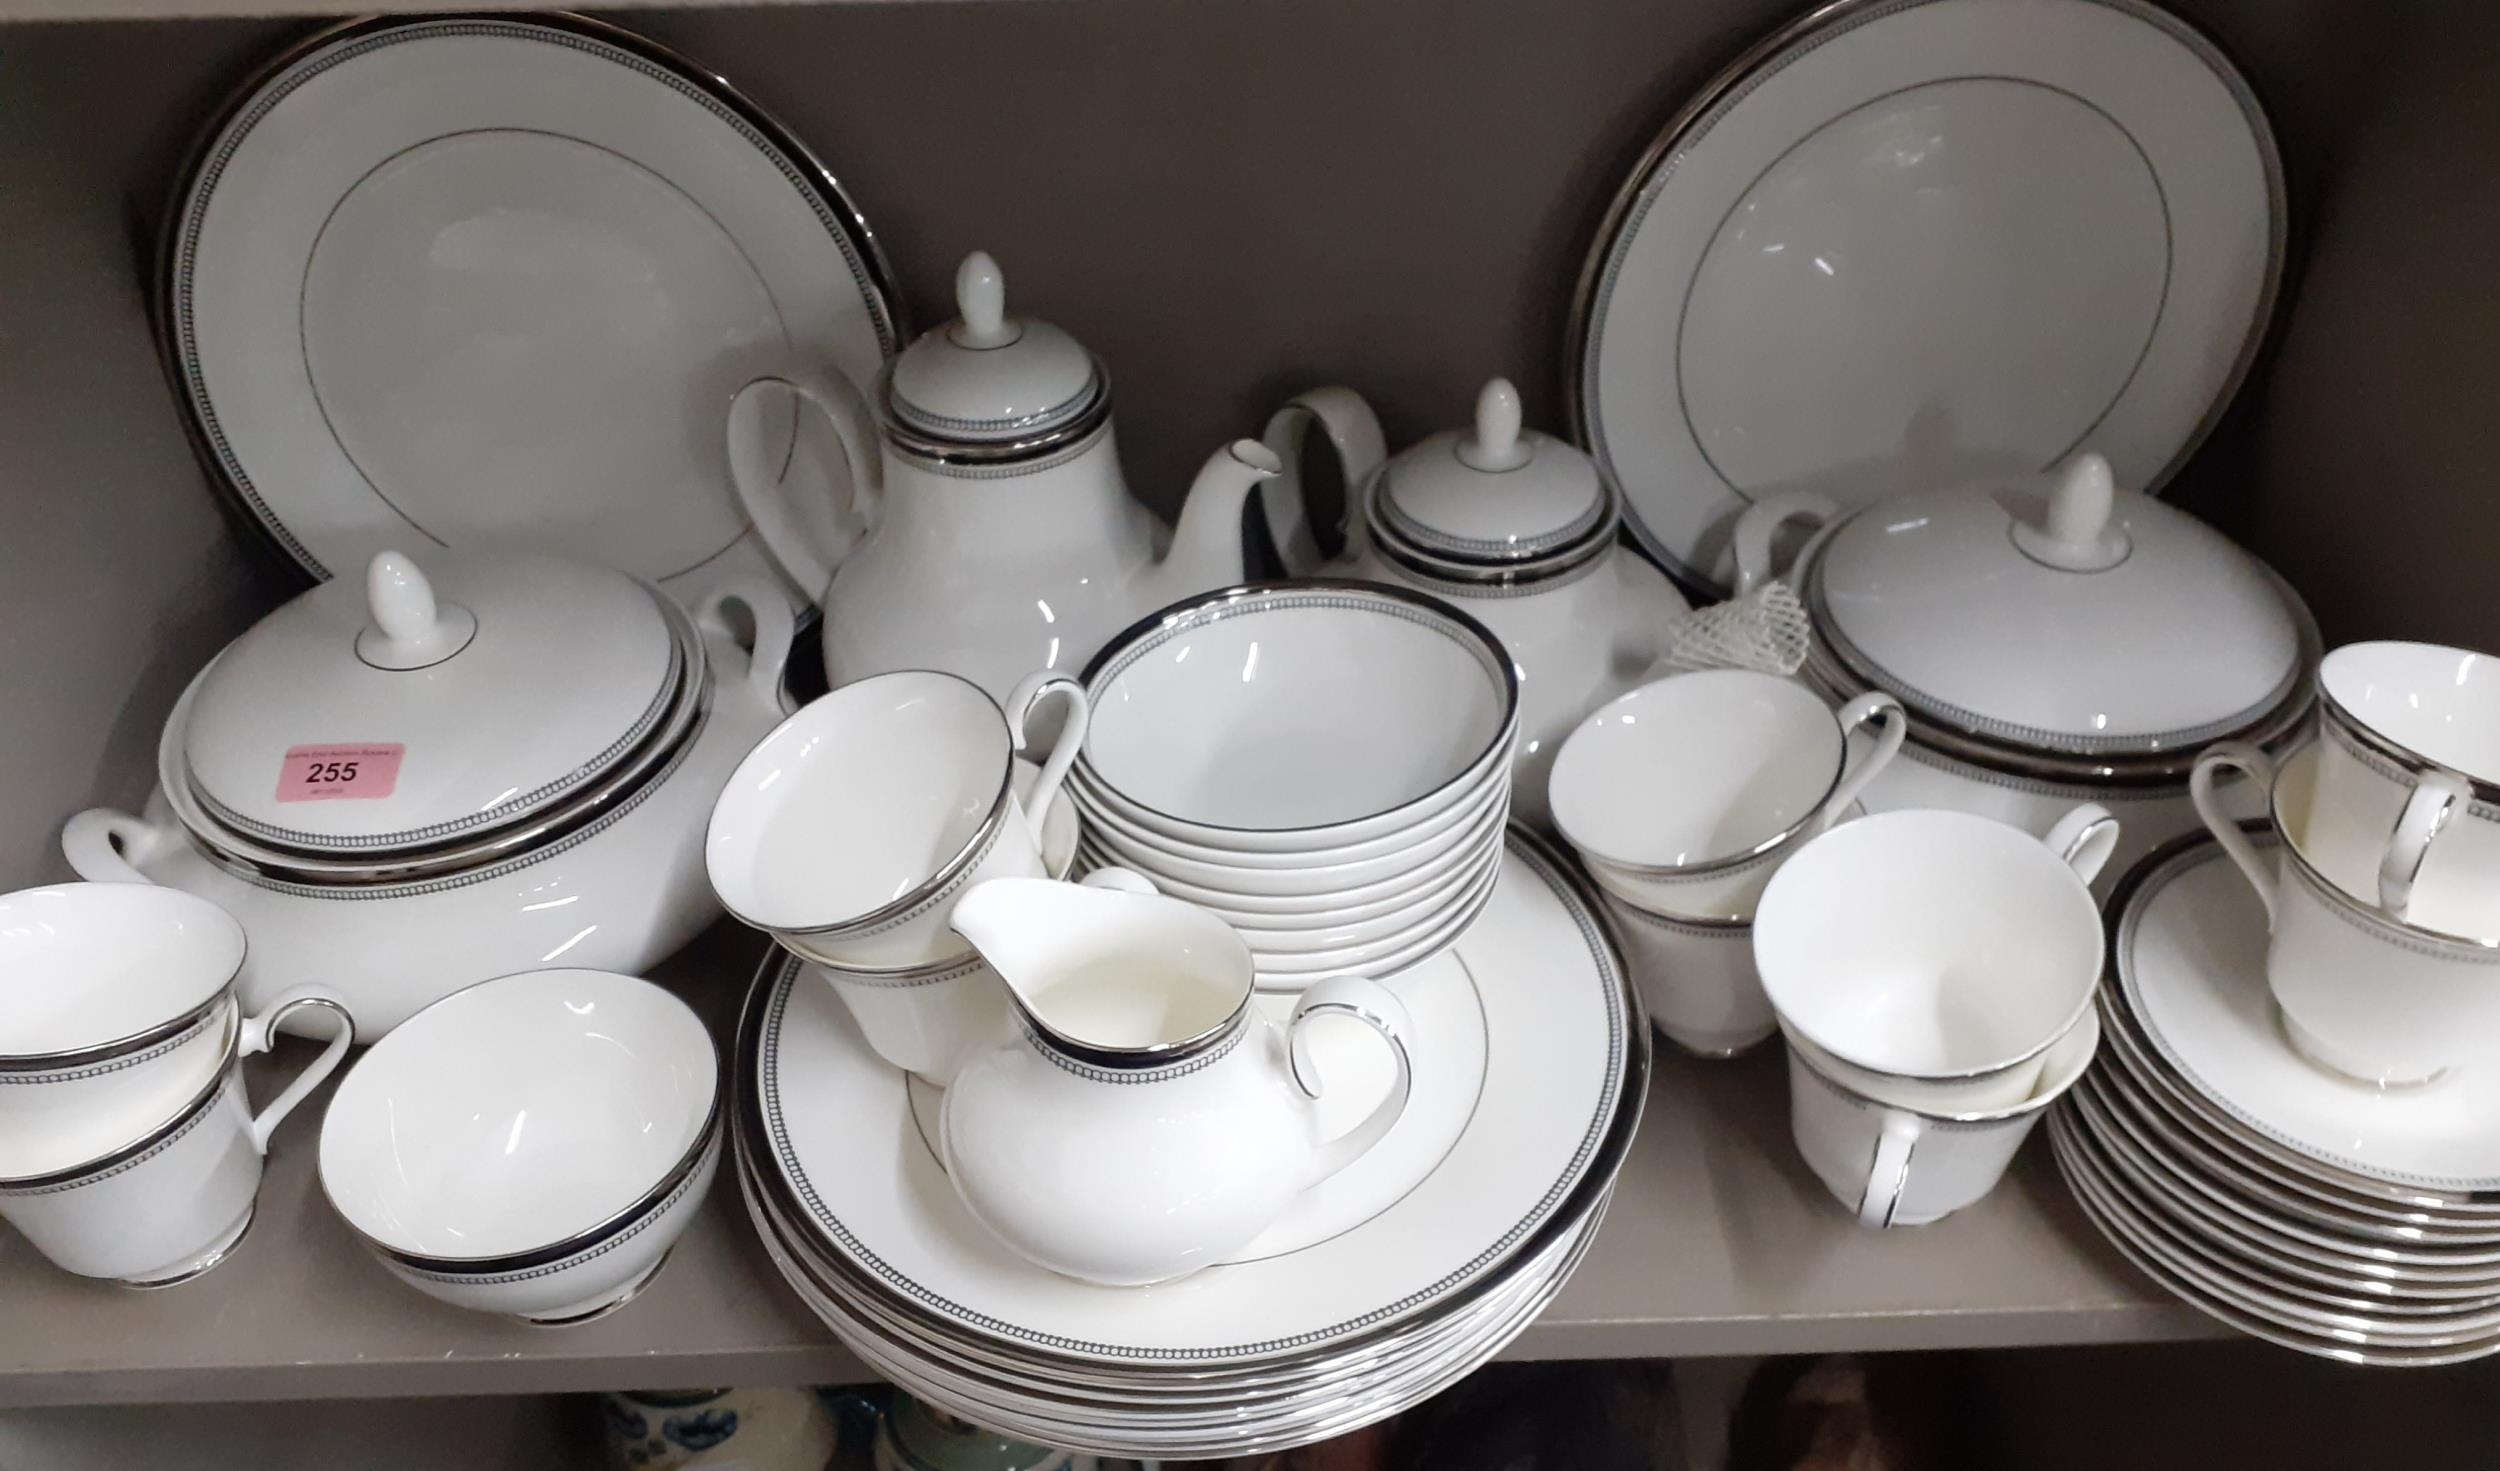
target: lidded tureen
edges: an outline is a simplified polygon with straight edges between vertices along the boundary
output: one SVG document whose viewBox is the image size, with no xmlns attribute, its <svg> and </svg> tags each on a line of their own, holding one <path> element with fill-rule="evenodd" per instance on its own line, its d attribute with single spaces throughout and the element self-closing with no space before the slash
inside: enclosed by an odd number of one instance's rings
<svg viewBox="0 0 2500 1471">
<path fill-rule="evenodd" d="M 1378 424 L 1362 400 L 1342 388 L 1306 393 L 1270 422 L 1267 442 L 1286 467 L 1296 466 L 1310 425 L 1318 423 L 1339 451 L 1349 492 L 1344 555 L 1325 572 L 1397 583 L 1451 600 L 1492 628 L 1513 658 L 1521 681 L 1521 726 L 1514 759 L 1513 813 L 1538 825 L 1547 822 L 1546 777 L 1560 743 L 1589 709 L 1636 683 L 1658 656 L 1669 624 L 1687 608 L 1664 575 L 1618 543 L 1619 499 L 1588 456 L 1562 440 L 1524 427 L 1519 397 L 1511 382 L 1495 377 L 1479 393 L 1471 426 L 1437 432 L 1384 461 Z M 1271 530 L 1296 576 L 1321 572 L 1297 482 L 1289 472 L 1268 490 Z"/>
<path fill-rule="evenodd" d="M 100 808 L 72 818 L 62 841 L 83 877 L 164 883 L 212 898 L 242 921 L 252 948 L 240 986 L 247 1006 L 312 979 L 341 992 L 369 1038 L 432 1000 L 477 980 L 554 961 L 639 972 L 716 916 L 696 841 L 726 770 L 779 714 L 779 678 L 790 635 L 788 604 L 768 587 L 724 590 L 690 616 L 654 588 L 612 571 L 553 559 L 429 561 L 382 553 L 363 579 L 327 582 L 271 613 L 204 668 L 174 707 L 159 744 L 159 788 L 144 819 Z"/>
<path fill-rule="evenodd" d="M 1816 632 L 1805 676 L 1835 700 L 1882 688 L 1905 703 L 1912 729 L 1903 757 L 1865 792 L 1869 810 L 1915 805 L 1966 807 L 2017 819 L 2086 797 L 2158 804 L 2123 816 L 2130 852 L 2140 852 L 2196 825 L 2185 801 L 2185 779 L 2202 747 L 2226 737 L 2279 746 L 2299 736 L 2312 707 L 2319 636 L 2301 598 L 2264 564 L 2185 511 L 2114 485 L 2107 461 L 2087 452 L 2049 474 L 2023 482 L 1931 491 L 1884 501 L 1830 521 L 1801 554 L 1793 575 Z M 1770 498 L 1746 512 L 1735 531 L 1740 590 L 1768 575 L 1771 538 L 1783 521 L 1831 514 L 1819 497 Z"/>
</svg>

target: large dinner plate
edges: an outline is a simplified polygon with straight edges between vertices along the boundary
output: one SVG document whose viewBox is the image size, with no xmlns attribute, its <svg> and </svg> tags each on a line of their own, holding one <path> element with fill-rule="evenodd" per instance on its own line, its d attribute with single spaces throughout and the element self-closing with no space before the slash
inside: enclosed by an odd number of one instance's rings
<svg viewBox="0 0 2500 1471">
<path fill-rule="evenodd" d="M 2424 1086 L 2384 1089 L 2334 1075 L 2302 1058 L 2280 1028 L 2266 980 L 2267 918 L 2263 906 L 2218 846 L 2208 840 L 2156 860 L 2131 890 L 2113 936 L 2116 978 L 2128 1013 L 2168 1070 L 2257 1141 L 2284 1150 L 2331 1177 L 2391 1183 L 2467 1197 L 2500 1189 L 2500 1069 L 2463 1066 Z"/>
<path fill-rule="evenodd" d="M 867 386 L 897 342 L 892 293 L 867 228 L 821 163 L 725 84 L 627 32 L 575 18 L 469 18 L 362 21 L 324 31 L 277 59 L 242 91 L 200 152 L 168 238 L 162 283 L 167 346 L 202 445 L 232 491 L 284 549 L 316 577 L 356 571 L 380 549 L 513 549 L 567 554 L 657 581 L 690 602 L 734 575 L 776 576 L 730 486 L 724 432 L 731 393 L 757 375 L 832 368 Z M 815 489 L 846 474 L 838 449 L 787 400 L 744 424 L 793 485 Z"/>
<path fill-rule="evenodd" d="M 1460 973 L 1401 978 L 1414 1004 L 1430 999 L 1423 986 L 1472 988 L 1454 1013 L 1463 1030 L 1482 1029 L 1482 1077 L 1444 1091 L 1472 1102 L 1446 1144 L 1432 1122 L 1443 1109 L 1412 1110 L 1368 1156 L 1307 1197 L 1243 1258 L 1149 1290 L 1106 1288 L 1040 1271 L 1014 1255 L 966 1214 L 915 1120 L 906 1078 L 870 1053 L 835 996 L 785 970 L 762 1001 L 755 1060 L 763 1142 L 803 1224 L 829 1253 L 953 1332 L 1045 1356 L 1119 1364 L 1210 1364 L 1304 1355 L 1423 1313 L 1498 1276 L 1595 1170 L 1609 1176 L 1620 1156 L 1619 1113 L 1639 1107 L 1643 1038 L 1613 945 L 1559 863 L 1517 837 L 1489 905 L 1448 957 Z M 1420 1068 L 1437 1029 L 1423 1026 L 1414 1046 Z M 1412 1126 L 1421 1137 L 1411 1149 L 1397 1137 Z"/>
<path fill-rule="evenodd" d="M 1851 505 L 1975 479 L 2035 473 L 2086 447 L 2106 455 L 2123 485 L 2157 489 L 2207 432 L 2245 373 L 2269 316 L 2281 271 L 2286 221 L 2280 165 L 2267 123 L 2241 76 L 2201 36 L 2163 11 L 2129 0 L 1838 0 L 1764 42 L 1720 76 L 1667 127 L 1616 201 L 1582 281 L 1574 347 L 1577 426 L 1624 496 L 1628 522 L 1645 546 L 1691 583 L 1722 588 L 1730 581 L 1729 528 L 1746 505 L 1776 491 L 1814 490 Z"/>
</svg>

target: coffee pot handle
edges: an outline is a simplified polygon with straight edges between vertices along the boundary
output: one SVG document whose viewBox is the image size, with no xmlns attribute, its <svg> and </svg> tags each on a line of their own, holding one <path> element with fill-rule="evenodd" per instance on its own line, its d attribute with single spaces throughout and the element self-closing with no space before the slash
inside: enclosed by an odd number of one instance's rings
<svg viewBox="0 0 2500 1471">
<path fill-rule="evenodd" d="M 2189 792 L 2196 813 L 2263 902 L 2271 929 L 2277 910 L 2277 875 L 2239 825 L 2222 807 L 2213 787 L 2220 772 L 2234 769 L 2270 791 L 2275 779 L 2274 763 L 2264 750 L 2246 742 L 2226 741 L 2210 745 L 2198 757 L 2190 773 Z"/>
<path fill-rule="evenodd" d="M 1335 451 L 1345 492 L 1339 527 L 1345 545 L 1340 560 L 1351 562 L 1366 546 L 1365 503 L 1374 477 L 1386 459 L 1385 436 L 1375 413 L 1357 393 L 1342 387 L 1324 386 L 1302 393 L 1280 408 L 1268 421 L 1261 442 L 1282 461 L 1282 472 L 1263 482 L 1258 491 L 1270 534 L 1287 576 L 1310 576 L 1321 570 L 1323 561 L 1301 476 L 1303 450 L 1311 427 L 1318 424 Z"/>
<path fill-rule="evenodd" d="M 730 399 L 723 430 L 732 487 L 776 565 L 812 600 L 821 601 L 841 560 L 875 525 L 880 506 L 882 467 L 873 417 L 856 387 L 838 371 L 800 376 L 765 375 L 742 385 Z M 787 456 L 773 456 L 759 425 L 761 395 L 773 389 L 794 396 L 802 413 L 811 407 L 834 428 L 847 470 L 847 497 L 826 497 L 821 506 L 809 502 L 816 488 L 791 485 Z"/>
<path fill-rule="evenodd" d="M 271 1136 L 282 1121 L 339 1066 L 354 1038 L 355 1025 L 350 1011 L 335 994 L 321 987 L 308 985 L 291 989 L 258 1014 L 242 1021 L 236 1055 L 248 1056 L 269 1051 L 278 1032 L 294 1012 L 314 1008 L 327 1014 L 335 1025 L 324 1052 L 290 1081 L 280 1094 L 252 1119 L 250 1133 L 255 1149 L 265 1153 Z"/>
<path fill-rule="evenodd" d="M 1400 998 L 1379 983 L 1356 975 L 1336 975 L 1323 978 L 1304 991 L 1288 1025 L 1288 1060 L 1293 1081 L 1307 1099 L 1317 1100 L 1323 1088 L 1309 1049 L 1307 1026 L 1311 1016 L 1346 1015 L 1370 1027 L 1389 1048 L 1397 1075 L 1390 1093 L 1360 1125 L 1319 1148 L 1310 1185 L 1338 1173 L 1378 1143 L 1400 1117 L 1411 1095 L 1412 1077 L 1407 1039 L 1414 1026 Z"/>
</svg>

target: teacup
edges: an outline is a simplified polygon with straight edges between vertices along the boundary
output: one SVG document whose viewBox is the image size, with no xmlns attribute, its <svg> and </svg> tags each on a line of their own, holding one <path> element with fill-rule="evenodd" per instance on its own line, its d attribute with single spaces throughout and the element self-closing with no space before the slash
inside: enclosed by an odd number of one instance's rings
<svg viewBox="0 0 2500 1471">
<path fill-rule="evenodd" d="M 1555 822 L 1603 889 L 1653 914 L 1705 921 L 1747 921 L 1781 863 L 1830 826 L 1900 749 L 1908 725 L 1899 701 L 1876 691 L 1854 699 L 1835 715 L 1814 692 L 1789 679 L 1749 670 L 1712 670 L 1677 675 L 1642 686 L 1598 708 L 1567 738 L 1553 765 L 1548 793 Z M 1852 766 L 1849 733 L 1880 721 L 1880 737 Z"/>
<path fill-rule="evenodd" d="M 2327 878 L 2308 841 L 2331 741 L 2321 739 L 2276 766 L 2260 748 L 2240 742 L 2219 742 L 2201 754 L 2191 775 L 2190 792 L 2200 817 L 2264 903 L 2269 919 L 2267 982 L 2294 1048 L 2329 1070 L 2378 1085 L 2417 1083 L 2437 1077 L 2500 1035 L 2500 944 L 2438 934 L 2396 919 Z M 2283 841 L 2276 861 L 2261 854 L 2218 800 L 2214 787 L 2221 772 L 2241 770 L 2270 792 L 2270 812 Z"/>
<path fill-rule="evenodd" d="M 1777 1031 L 1776 1018 L 1756 972 L 1752 952 L 1752 925 L 1745 921 L 1695 921 L 1651 914 L 1608 893 L 1603 897 L 1648 1018 L 1657 1030 L 1684 1050 L 1707 1058 L 1729 1058 L 1753 1048 Z"/>
<path fill-rule="evenodd" d="M 106 1154 L 45 1174 L 0 1178 L 0 1213 L 43 1255 L 68 1272 L 145 1287 L 170 1286 L 196 1278 L 229 1256 L 250 1225 L 270 1135 L 291 1111 L 339 1065 L 353 1038 L 353 1019 L 337 998 L 309 987 L 285 995 L 268 1011 L 228 1029 L 208 1085 L 170 1117 L 131 1135 Z M 324 1052 L 255 1116 L 246 1098 L 239 1058 L 267 1050 L 280 1025 L 306 1007 L 329 1013 L 336 1029 Z"/>
<path fill-rule="evenodd" d="M 2104 808 L 2085 803 L 2059 819 L 2044 842 L 2012 826 L 1960 811 L 1906 809 L 1879 813 L 1842 825 L 1808 844 L 1773 877 L 1754 920 L 1754 954 L 1761 981 L 1784 1029 L 1815 1044 L 1850 1088 L 1904 1108 L 1948 1116 L 2008 1108 L 2034 1096 L 2047 1054 L 2090 1007 L 2103 960 L 2102 918 L 2087 886 L 2117 844 L 2118 823 Z"/>
<path fill-rule="evenodd" d="M 1788 1039 L 1792 1134 L 1803 1158 L 1841 1204 L 1855 1211 L 1860 1225 L 1873 1228 L 1926 1224 L 1978 1201 L 1993 1189 L 2039 1118 L 2085 1073 L 2097 1050 L 2101 1030 L 2097 1013 L 2089 1008 L 2045 1053 L 2030 1096 L 2008 1105 L 1961 1112 L 1933 1112 L 1862 1087 L 1851 1070 L 1792 1031 Z"/>
<path fill-rule="evenodd" d="M 954 902 L 972 885 L 994 878 L 1045 876 L 1038 836 L 1087 731 L 1082 687 L 1062 676 L 1038 672 L 1020 683 L 1003 711 L 980 687 L 951 674 L 910 670 L 857 681 L 813 701 L 772 731 L 733 771 L 714 807 L 706 839 L 708 875 L 725 908 L 805 960 L 842 969 L 905 971 L 949 960 L 967 948 L 949 927 Z M 1066 702 L 1067 715 L 1028 800 L 1015 791 L 1015 750 L 1036 707 L 1055 696 Z"/>
<path fill-rule="evenodd" d="M 2459 937 L 2500 937 L 2500 659 L 2464 650 L 2418 643 L 2376 642 L 2343 646 L 2326 655 L 2319 670 L 2321 739 L 2315 787 L 2301 843 L 2308 860 L 2343 891 L 2409 924 Z"/>
<path fill-rule="evenodd" d="M 214 1078 L 231 1043 L 236 1017 L 231 988 L 246 955 L 241 926 L 219 906 L 180 890 L 140 884 L 68 883 L 0 895 L 0 1176 L 34 1176 L 100 1157 L 174 1116 Z"/>
</svg>

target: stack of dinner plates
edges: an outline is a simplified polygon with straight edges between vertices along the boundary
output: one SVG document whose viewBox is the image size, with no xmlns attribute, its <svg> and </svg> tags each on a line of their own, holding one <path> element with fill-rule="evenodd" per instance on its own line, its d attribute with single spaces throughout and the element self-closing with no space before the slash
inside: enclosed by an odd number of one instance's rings
<svg viewBox="0 0 2500 1471">
<path fill-rule="evenodd" d="M 1514 833 L 1489 903 L 1457 945 L 1391 982 L 1412 1013 L 1413 1094 L 1393 1130 L 1355 1164 L 1308 1191 L 1270 1230 L 1231 1260 L 1179 1280 L 1142 1288 L 1104 1287 L 1056 1275 L 1020 1259 L 967 1215 L 930 1144 L 943 1094 L 879 1061 L 830 990 L 776 957 L 758 979 L 740 1028 L 738 1173 L 759 1232 L 790 1285 L 861 1359 L 918 1397 L 1006 1434 L 1068 1449 L 1171 1460 L 1248 1454 L 1319 1440 L 1395 1414 L 1471 1372 L 1527 1326 L 1567 1279 L 1591 1241 L 1640 1113 L 1649 1064 L 1645 1030 L 1608 936 L 1562 862 Z M 1322 1055 L 1324 1128 L 1360 1120 L 1390 1085 L 1389 1064 L 1351 1037 L 1342 1055 Z"/>
<path fill-rule="evenodd" d="M 1109 644 L 1084 676 L 1092 722 L 1066 788 L 1085 820 L 1081 868 L 1123 867 L 1228 921 L 1251 947 L 1261 990 L 1297 990 L 1330 973 L 1384 978 L 1425 962 L 1449 946 L 1487 905 L 1501 872 L 1519 708 L 1518 673 L 1497 637 L 1463 612 L 1427 595 L 1373 583 L 1305 581 L 1222 590 L 1167 607 Z"/>
<path fill-rule="evenodd" d="M 2198 837 L 2153 854 L 2113 897 L 2112 960 L 2102 994 L 2104 1060 L 2051 1116 L 2051 1136 L 2062 1168 L 2088 1213 L 2125 1255 L 2190 1304 L 2249 1334 L 2309 1353 L 2374 1366 L 2436 1365 L 2480 1357 L 2500 1349 L 2500 1070 L 2465 1065 L 2422 1085 L 2388 1088 L 2348 1079 L 2307 1062 L 2286 1040 L 2266 985 L 2267 912 L 2213 841 Z"/>
</svg>

